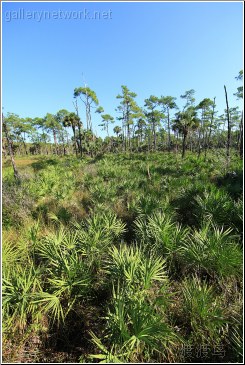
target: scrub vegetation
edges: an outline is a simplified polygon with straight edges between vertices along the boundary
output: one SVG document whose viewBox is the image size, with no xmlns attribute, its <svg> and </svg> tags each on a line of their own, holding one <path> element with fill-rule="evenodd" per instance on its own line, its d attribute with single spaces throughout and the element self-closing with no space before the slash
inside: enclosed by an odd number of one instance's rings
<svg viewBox="0 0 245 365">
<path fill-rule="evenodd" d="M 95 362 L 113 363 L 125 362 L 242 362 L 242 228 L 243 224 L 242 173 L 242 113 L 227 106 L 224 129 L 219 127 L 220 118 L 215 116 L 215 100 L 205 99 L 196 106 L 192 90 L 181 96 L 187 101 L 184 109 L 171 117 L 172 110 L 177 107 L 173 98 L 151 97 L 145 101 L 145 110 L 138 108 L 134 101 L 135 94 L 122 86 L 119 109 L 122 126 L 114 127 L 115 137 L 97 138 L 93 132 L 91 110 L 93 103 L 103 113 L 94 92 L 85 88 L 75 88 L 74 99 L 83 98 L 87 119 L 86 129 L 82 124 L 78 113 L 60 113 L 37 120 L 23 120 L 12 114 L 4 118 L 3 192 L 2 293 L 2 342 L 4 362 Z M 103 127 L 106 131 L 113 118 L 102 113 Z M 37 140 L 26 139 L 23 125 L 28 127 Z M 65 128 L 70 128 L 71 138 L 65 135 Z M 52 135 L 54 139 L 52 143 L 47 140 Z"/>
</svg>

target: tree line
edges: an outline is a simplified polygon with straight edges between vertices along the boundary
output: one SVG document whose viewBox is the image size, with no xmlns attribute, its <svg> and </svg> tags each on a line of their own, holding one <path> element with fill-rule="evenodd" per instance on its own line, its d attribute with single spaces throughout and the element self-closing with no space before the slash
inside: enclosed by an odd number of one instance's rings
<svg viewBox="0 0 245 365">
<path fill-rule="evenodd" d="M 180 97 L 185 103 L 181 110 L 176 103 L 176 97 L 170 96 L 156 96 L 152 95 L 144 101 L 144 106 L 139 106 L 136 101 L 137 94 L 129 90 L 128 86 L 122 85 L 120 93 L 116 97 L 120 103 L 115 110 L 117 114 L 116 118 L 105 112 L 103 107 L 99 105 L 97 94 L 87 86 L 75 88 L 73 96 L 74 112 L 70 112 L 65 109 L 60 110 L 55 114 L 48 113 L 43 117 L 29 118 L 21 118 L 12 112 L 2 117 L 3 123 L 3 156 L 11 155 L 12 160 L 14 155 L 43 154 L 54 154 L 59 155 L 74 154 L 82 156 L 87 154 L 92 156 L 102 152 L 127 152 L 176 151 L 180 150 L 183 158 L 187 149 L 198 152 L 199 157 L 202 153 L 206 154 L 209 148 L 226 148 L 228 158 L 231 146 L 235 148 L 241 157 L 243 153 L 243 113 L 237 106 L 229 107 L 227 92 L 225 87 L 226 108 L 223 114 L 217 115 L 215 99 L 205 98 L 196 104 L 194 89 L 188 90 Z M 101 121 L 99 125 L 107 134 L 104 139 L 95 135 L 92 117 L 94 113 L 99 114 Z M 243 87 L 239 86 L 235 94 L 238 100 L 243 98 Z M 115 118 L 117 122 L 113 129 L 114 136 L 109 136 L 109 126 L 115 122 Z M 236 78 L 241 83 L 243 79 L 242 69 Z M 81 104 L 86 117 L 84 122 L 81 118 Z"/>
</svg>

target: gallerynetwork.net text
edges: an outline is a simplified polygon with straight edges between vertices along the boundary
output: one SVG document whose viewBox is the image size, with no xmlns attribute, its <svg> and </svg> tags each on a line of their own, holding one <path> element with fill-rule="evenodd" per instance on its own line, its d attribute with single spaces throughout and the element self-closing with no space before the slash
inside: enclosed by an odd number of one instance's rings
<svg viewBox="0 0 245 365">
<path fill-rule="evenodd" d="M 62 10 L 52 11 L 28 11 L 23 8 L 21 8 L 15 11 L 6 11 L 4 14 L 4 19 L 8 22 L 16 20 L 34 20 L 38 22 L 44 20 L 48 20 L 52 19 L 57 20 L 63 19 L 61 20 L 105 20 L 112 19 L 112 12 L 110 8 L 108 11 L 90 11 L 85 8 L 80 11 L 66 11 Z"/>
</svg>

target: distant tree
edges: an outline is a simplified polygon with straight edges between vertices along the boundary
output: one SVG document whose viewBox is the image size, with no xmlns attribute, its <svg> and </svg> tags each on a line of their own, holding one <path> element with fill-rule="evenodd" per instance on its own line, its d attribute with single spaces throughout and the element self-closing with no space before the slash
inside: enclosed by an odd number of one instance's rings
<svg viewBox="0 0 245 365">
<path fill-rule="evenodd" d="M 32 119 L 27 117 L 28 118 L 20 118 L 18 124 L 17 122 L 16 129 L 17 129 L 24 147 L 24 150 L 26 155 L 28 154 L 28 150 L 26 144 L 26 136 L 29 136 L 33 129 L 32 123 Z"/>
<path fill-rule="evenodd" d="M 216 104 L 215 103 L 216 97 L 214 97 L 214 99 L 212 103 L 212 109 L 210 122 L 209 127 L 209 131 L 206 142 L 205 147 L 205 160 L 206 158 L 207 148 L 209 148 L 211 135 L 212 131 L 214 127 L 215 111 Z"/>
<path fill-rule="evenodd" d="M 145 129 L 147 124 L 145 119 L 145 115 L 144 117 L 140 117 L 137 121 L 136 123 L 137 131 L 136 129 L 137 139 L 137 143 L 138 141 L 137 146 L 139 150 L 140 145 L 143 141 L 143 137 Z"/>
<path fill-rule="evenodd" d="M 158 134 L 160 139 L 160 143 L 161 143 L 163 149 L 165 137 L 166 136 L 166 132 L 164 128 L 160 128 Z M 171 140 L 170 143 L 172 143 Z"/>
<path fill-rule="evenodd" d="M 109 114 L 103 114 L 105 115 L 101 115 L 102 119 L 102 124 L 99 125 L 102 126 L 104 130 L 106 130 L 108 138 L 109 136 L 109 125 L 110 123 L 114 123 L 114 118 Z"/>
<path fill-rule="evenodd" d="M 66 127 L 71 127 L 73 132 L 73 135 L 74 145 L 76 156 L 78 152 L 77 146 L 76 129 L 76 128 L 80 122 L 80 118 L 73 112 L 65 116 L 63 121 L 63 125 L 66 129 Z"/>
<path fill-rule="evenodd" d="M 122 129 L 120 126 L 116 126 L 113 128 L 113 132 L 117 135 L 117 138 L 120 133 L 121 133 Z"/>
<path fill-rule="evenodd" d="M 201 110 L 201 117 L 200 121 L 201 121 L 199 128 L 198 139 L 198 155 L 199 157 L 201 153 L 201 149 L 202 143 L 203 140 L 204 147 L 206 152 L 207 146 L 205 145 L 209 142 L 207 141 L 208 137 L 208 133 L 210 126 L 212 122 L 214 110 L 214 103 L 211 99 L 207 98 L 204 98 L 195 108 Z M 202 135 L 202 141 L 201 140 L 201 133 Z"/>
<path fill-rule="evenodd" d="M 55 117 L 60 126 L 59 132 L 59 136 L 63 146 L 63 152 L 64 156 L 66 154 L 65 141 L 64 125 L 64 121 L 65 117 L 69 115 L 69 112 L 65 109 L 61 109 L 56 113 Z"/>
<path fill-rule="evenodd" d="M 15 176 L 16 181 L 20 181 L 20 176 L 17 169 L 14 158 L 13 149 L 13 143 L 10 137 L 9 133 L 9 129 L 8 122 L 11 122 L 11 115 L 7 118 L 5 119 L 2 113 L 2 120 L 3 132 L 4 132 L 7 143 L 7 145 L 9 152 L 14 173 L 14 178 Z"/>
<path fill-rule="evenodd" d="M 236 96 L 237 96 L 238 99 L 242 99 L 243 97 L 243 86 L 240 86 L 237 88 L 237 92 L 233 94 Z M 243 70 L 240 70 L 238 76 L 234 78 L 238 81 L 241 81 L 242 83 L 243 79 Z"/>
<path fill-rule="evenodd" d="M 160 126 L 160 122 L 163 117 L 164 119 L 164 114 L 157 110 L 155 109 L 158 107 L 159 103 L 159 99 L 155 96 L 151 95 L 148 99 L 145 99 L 145 107 L 147 107 L 148 111 L 145 112 L 145 114 L 150 125 L 151 125 L 153 138 L 153 148 L 155 152 L 156 150 L 156 132 L 157 126 Z"/>
<path fill-rule="evenodd" d="M 78 120 L 77 126 L 78 128 L 78 136 L 79 144 L 78 148 L 80 152 L 81 157 L 83 153 L 82 142 L 82 130 L 83 124 L 79 116 L 78 103 L 76 98 L 75 102 L 73 102 L 76 112 L 76 113 Z"/>
<path fill-rule="evenodd" d="M 44 133 L 46 132 L 45 126 L 45 122 L 44 118 L 36 117 L 34 118 L 33 118 L 31 123 L 32 125 L 36 130 L 37 132 L 37 129 L 41 129 L 43 134 Z"/>
<path fill-rule="evenodd" d="M 32 128 L 31 118 L 21 118 L 16 114 L 12 113 L 8 113 L 8 124 L 10 129 L 9 134 L 10 138 L 15 140 L 18 144 L 20 153 L 21 153 L 21 146 L 22 144 L 24 148 L 24 152 L 27 156 L 28 152 L 26 144 L 26 135 L 30 134 L 31 131 L 33 127 Z"/>
<path fill-rule="evenodd" d="M 63 126 L 63 124 L 65 117 L 69 115 L 70 114 L 69 111 L 66 110 L 66 109 L 62 109 L 60 110 L 56 113 L 55 117 L 57 121 L 60 125 L 62 128 Z"/>
<path fill-rule="evenodd" d="M 239 133 L 238 146 L 239 152 L 241 159 L 243 156 L 243 112 L 242 110 L 241 117 L 239 128 Z M 237 96 L 237 99 L 243 99 L 243 86 L 240 86 L 237 88 L 237 92 L 233 95 Z M 237 81 L 243 81 L 243 70 L 241 70 L 240 69 L 239 74 L 236 78 Z"/>
<path fill-rule="evenodd" d="M 173 109 L 177 109 L 177 105 L 175 102 L 176 98 L 171 96 L 161 96 L 158 101 L 159 105 L 162 106 L 163 110 L 164 111 L 162 112 L 167 114 L 167 121 L 168 139 L 168 149 L 170 152 L 171 142 L 171 136 L 170 132 L 171 128 L 170 123 L 170 110 Z"/>
<path fill-rule="evenodd" d="M 45 153 L 48 154 L 49 152 L 48 146 L 47 143 L 50 142 L 49 131 L 46 127 L 45 120 L 44 118 L 36 117 L 32 119 L 32 122 L 31 122 L 34 129 L 31 133 L 30 137 L 32 142 L 36 144 L 38 143 L 38 146 L 42 146 L 39 144 L 42 143 L 45 147 Z M 37 148 L 36 148 L 32 150 L 34 151 L 35 150 L 36 152 Z M 41 133 L 39 133 L 39 130 L 41 130 Z"/>
<path fill-rule="evenodd" d="M 224 84 L 225 96 L 226 100 L 226 104 L 227 108 L 226 107 L 227 121 L 228 124 L 227 129 L 227 144 L 226 151 L 227 159 L 227 163 L 229 163 L 230 159 L 230 151 L 231 133 L 231 129 L 230 116 L 230 112 L 228 103 L 228 99 L 226 87 Z"/>
<path fill-rule="evenodd" d="M 183 108 L 183 111 L 188 108 L 191 107 L 193 107 L 195 102 L 195 97 L 194 99 L 195 90 L 193 89 L 189 89 L 191 90 L 187 90 L 184 94 L 180 96 L 182 99 L 186 100 L 186 103 Z"/>
<path fill-rule="evenodd" d="M 100 114 L 104 112 L 104 108 L 101 106 L 99 106 L 96 110 L 95 112 Z"/>
<path fill-rule="evenodd" d="M 96 107 L 99 103 L 96 93 L 88 87 L 79 87 L 74 89 L 74 97 L 76 98 L 80 97 L 81 101 L 84 103 L 86 111 L 86 118 L 87 130 L 93 131 L 92 124 L 91 112 L 91 108 L 94 104 Z"/>
<path fill-rule="evenodd" d="M 53 134 L 53 139 L 54 141 L 56 154 L 58 154 L 57 136 L 58 131 L 62 128 L 61 127 L 55 115 L 48 112 L 44 118 L 44 123 L 46 130 L 52 132 Z"/>
<path fill-rule="evenodd" d="M 182 158 L 184 158 L 186 149 L 186 139 L 190 131 L 195 130 L 198 128 L 199 124 L 200 123 L 198 118 L 197 117 L 197 113 L 194 107 L 190 106 L 187 108 L 185 108 L 185 110 L 176 114 L 176 119 L 172 127 L 175 132 L 176 130 L 183 135 L 182 146 Z"/>
<path fill-rule="evenodd" d="M 131 127 L 134 123 L 134 119 L 137 118 L 137 114 L 140 110 L 140 109 L 134 100 L 137 95 L 136 93 L 130 91 L 127 86 L 123 85 L 121 86 L 122 90 L 122 94 L 117 95 L 117 99 L 121 99 L 120 105 L 117 107 L 116 111 L 120 112 L 122 116 L 117 119 L 122 121 L 122 128 L 124 137 L 125 145 L 125 150 L 127 147 L 131 148 Z"/>
</svg>

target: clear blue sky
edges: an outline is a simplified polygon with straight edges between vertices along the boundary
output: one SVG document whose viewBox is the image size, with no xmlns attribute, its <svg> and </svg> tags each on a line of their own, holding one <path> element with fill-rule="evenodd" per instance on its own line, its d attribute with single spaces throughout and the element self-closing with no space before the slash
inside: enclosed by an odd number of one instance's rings
<svg viewBox="0 0 245 365">
<path fill-rule="evenodd" d="M 225 107 L 224 84 L 226 84 L 231 107 L 239 104 L 233 94 L 239 85 L 235 78 L 243 67 L 243 6 L 242 2 L 166 3 L 69 3 L 14 3 L 6 2 L 2 4 L 3 74 L 2 88 L 4 113 L 13 112 L 23 117 L 43 117 L 47 112 L 54 113 L 63 108 L 73 111 L 73 89 L 83 85 L 82 73 L 89 87 L 94 89 L 105 112 L 117 116 L 115 109 L 119 103 L 115 96 L 120 92 L 122 84 L 127 85 L 129 89 L 137 93 L 137 101 L 142 107 L 145 99 L 151 95 L 171 95 L 177 97 L 178 106 L 182 105 L 179 96 L 189 89 L 195 89 L 197 103 L 206 97 L 212 98 L 216 96 L 217 107 L 221 114 Z M 111 19 L 92 20 L 86 19 L 64 19 L 64 12 L 61 19 L 40 19 L 36 13 L 34 19 L 27 19 L 27 12 L 82 11 L 85 9 L 91 13 L 95 11 L 108 12 Z M 92 116 L 98 134 L 104 135 L 99 126 L 99 115 Z M 24 13 L 25 19 L 14 19 Z"/>
</svg>

